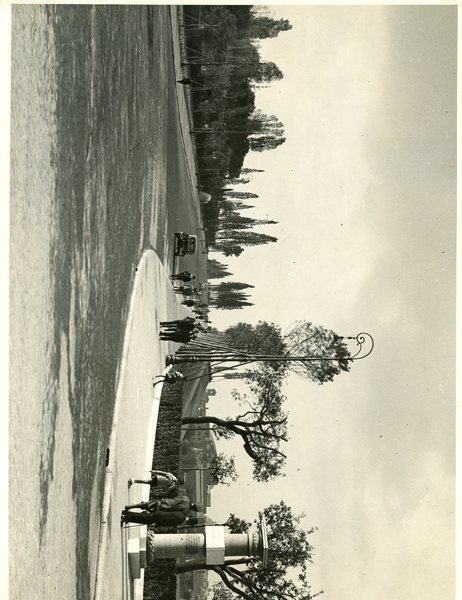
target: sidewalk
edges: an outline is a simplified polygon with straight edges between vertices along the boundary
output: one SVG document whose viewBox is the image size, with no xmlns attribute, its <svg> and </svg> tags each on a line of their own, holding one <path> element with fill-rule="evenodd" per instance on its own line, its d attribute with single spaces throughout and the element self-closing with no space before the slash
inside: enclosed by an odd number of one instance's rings
<svg viewBox="0 0 462 600">
<path fill-rule="evenodd" d="M 198 227 L 203 227 L 201 208 L 198 191 L 198 182 L 196 173 L 198 168 L 195 147 L 192 140 L 188 103 L 185 95 L 191 91 L 187 87 L 177 83 L 177 106 L 179 119 L 182 131 L 182 141 L 188 167 L 189 176 L 194 197 L 197 215 Z M 171 24 L 173 59 L 174 57 L 175 78 L 177 81 L 181 79 L 186 75 L 181 63 L 182 59 L 181 40 L 182 36 L 180 30 L 183 18 L 183 10 L 181 6 L 175 6 L 171 5 L 169 9 Z"/>
<path fill-rule="evenodd" d="M 120 528 L 120 515 L 124 505 L 149 499 L 149 486 L 135 485 L 129 490 L 127 484 L 129 478 L 147 478 L 151 467 L 159 402 L 162 385 L 153 386 L 153 378 L 165 371 L 165 355 L 174 351 L 174 345 L 159 341 L 159 320 L 181 318 L 190 313 L 186 308 L 179 304 L 164 268 L 154 251 L 148 249 L 142 257 L 137 270 L 127 323 L 117 389 L 112 432 L 109 447 L 110 453 L 106 473 L 94 600 L 103 600 L 117 598 L 142 598 L 142 579 L 131 580 L 128 563 L 128 551 L 139 552 L 140 536 L 145 538 L 146 527 Z"/>
</svg>

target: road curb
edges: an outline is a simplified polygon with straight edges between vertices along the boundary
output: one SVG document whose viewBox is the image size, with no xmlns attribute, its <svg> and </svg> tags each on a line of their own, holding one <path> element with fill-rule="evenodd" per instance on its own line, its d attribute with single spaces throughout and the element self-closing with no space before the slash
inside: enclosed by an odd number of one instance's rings
<svg viewBox="0 0 462 600">
<path fill-rule="evenodd" d="M 158 258 L 154 250 L 148 249 L 143 253 L 138 264 L 134 280 L 127 319 L 125 327 L 122 356 L 119 368 L 112 426 L 108 446 L 108 460 L 105 472 L 104 488 L 101 515 L 101 522 L 97 554 L 96 576 L 93 600 L 105 600 L 102 595 L 103 589 L 104 574 L 107 552 L 109 513 L 110 513 L 114 466 L 115 454 L 115 448 L 117 441 L 118 418 L 124 383 L 129 345 L 129 336 L 133 320 L 137 288 L 143 275 L 143 268 L 147 260 L 154 256 Z M 153 398 L 153 404 L 159 401 L 162 391 L 163 381 L 156 386 Z M 157 412 L 151 411 L 151 419 L 157 420 Z M 150 431 L 156 425 L 150 422 Z M 159 261 L 165 272 L 166 277 L 169 277 L 163 266 Z M 162 371 L 164 375 L 170 367 Z"/>
</svg>

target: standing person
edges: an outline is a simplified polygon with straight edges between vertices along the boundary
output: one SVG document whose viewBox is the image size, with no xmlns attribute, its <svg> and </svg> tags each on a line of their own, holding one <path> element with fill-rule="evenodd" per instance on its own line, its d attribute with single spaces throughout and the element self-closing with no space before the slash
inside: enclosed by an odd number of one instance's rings
<svg viewBox="0 0 462 600">
<path fill-rule="evenodd" d="M 124 506 L 126 511 L 136 508 L 153 511 L 172 511 L 181 510 L 187 517 L 190 513 L 193 505 L 187 495 L 176 495 L 171 498 L 163 498 L 131 505 Z"/>
<path fill-rule="evenodd" d="M 151 501 L 134 504 L 125 506 L 124 512 L 137 508 L 151 511 L 163 511 L 168 512 L 181 511 L 187 516 L 189 516 L 191 512 L 204 512 L 203 506 L 199 503 L 191 502 L 188 496 L 184 495 L 175 495 L 174 497 L 168 498 L 162 498 Z"/>
<path fill-rule="evenodd" d="M 178 325 L 177 330 L 179 332 L 193 332 L 196 326 L 196 322 L 194 321 L 195 322 L 181 323 Z"/>
<path fill-rule="evenodd" d="M 151 479 L 147 480 L 133 479 L 129 479 L 128 482 L 129 488 L 133 483 L 146 484 L 152 486 L 162 486 L 165 490 L 167 496 L 172 495 L 177 495 L 178 491 L 178 486 L 184 484 L 184 476 L 179 476 L 177 477 L 168 472 L 159 470 L 151 470 Z"/>
<path fill-rule="evenodd" d="M 121 515 L 121 525 L 131 522 L 133 523 L 166 525 L 178 525 L 182 523 L 191 516 L 191 512 L 203 512 L 203 507 L 199 504 L 191 502 L 187 496 L 180 495 L 173 498 L 164 498 L 150 502 L 142 502 L 137 504 L 126 506 Z M 132 512 L 136 508 L 141 508 L 144 512 Z"/>
<path fill-rule="evenodd" d="M 144 511 L 140 512 L 128 511 L 123 511 L 121 517 L 121 527 L 125 524 L 132 523 L 149 525 L 168 526 L 177 526 L 182 525 L 186 527 L 197 525 L 198 521 L 197 517 L 189 517 L 180 511 Z"/>
<path fill-rule="evenodd" d="M 159 337 L 163 341 L 172 341 L 178 343 L 187 343 L 191 341 L 191 334 L 188 332 L 179 332 L 175 333 L 161 333 Z"/>
<path fill-rule="evenodd" d="M 195 279 L 196 279 L 196 275 L 191 273 L 190 272 L 185 270 L 177 274 L 173 274 L 170 278 L 175 279 L 185 282 L 189 282 Z"/>
<path fill-rule="evenodd" d="M 171 327 L 187 323 L 191 323 L 194 324 L 195 322 L 195 318 L 190 316 L 184 317 L 186 318 L 167 321 L 161 321 L 160 323 L 160 327 Z"/>
<path fill-rule="evenodd" d="M 174 292 L 182 294 L 186 296 L 192 296 L 192 295 L 200 293 L 197 288 L 193 287 L 192 285 L 187 284 L 180 286 L 178 286 L 174 287 Z"/>
<path fill-rule="evenodd" d="M 160 339 L 168 339 L 173 340 L 173 336 L 185 336 L 189 342 L 189 336 L 195 331 L 196 327 L 196 319 L 193 317 L 186 317 L 186 318 L 179 320 L 164 322 L 160 323 L 161 330 L 159 334 Z M 181 338 L 180 341 L 184 341 Z"/>
<path fill-rule="evenodd" d="M 181 305 L 182 304 L 189 307 L 195 306 L 196 302 L 194 300 L 190 299 L 186 299 L 186 300 L 181 301 Z"/>
</svg>

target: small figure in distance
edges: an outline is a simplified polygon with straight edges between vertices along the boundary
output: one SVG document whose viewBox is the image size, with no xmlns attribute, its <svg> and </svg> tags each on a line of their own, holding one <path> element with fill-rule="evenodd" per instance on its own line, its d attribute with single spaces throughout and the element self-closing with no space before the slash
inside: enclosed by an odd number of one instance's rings
<svg viewBox="0 0 462 600">
<path fill-rule="evenodd" d="M 175 279 L 185 282 L 189 282 L 195 279 L 196 279 L 196 275 L 191 273 L 190 272 L 185 270 L 177 274 L 173 274 L 170 278 Z"/>
<path fill-rule="evenodd" d="M 186 381 L 185 375 L 177 371 L 170 371 L 163 375 L 154 376 L 153 381 L 153 387 L 160 383 L 164 383 L 171 384 L 177 383 L 181 381 Z"/>
<path fill-rule="evenodd" d="M 192 295 L 200 293 L 198 289 L 189 284 L 184 284 L 186 285 L 176 286 L 174 287 L 174 291 L 181 294 L 185 296 L 192 296 Z"/>
<path fill-rule="evenodd" d="M 181 301 L 181 305 L 182 304 L 186 306 L 191 307 L 196 305 L 196 301 L 193 300 L 189 298 L 188 299 Z"/>
</svg>

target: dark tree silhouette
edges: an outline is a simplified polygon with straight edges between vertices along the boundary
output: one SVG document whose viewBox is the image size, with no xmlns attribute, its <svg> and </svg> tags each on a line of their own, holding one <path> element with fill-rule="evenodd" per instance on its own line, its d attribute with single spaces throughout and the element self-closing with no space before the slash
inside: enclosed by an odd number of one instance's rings
<svg viewBox="0 0 462 600">
<path fill-rule="evenodd" d="M 260 62 L 256 71 L 252 79 L 257 82 L 268 82 L 276 80 L 279 80 L 283 78 L 283 72 L 279 69 L 275 63 L 270 61 L 266 62 Z"/>
<path fill-rule="evenodd" d="M 229 211 L 227 212 L 221 212 L 219 220 L 220 230 L 225 234 L 230 230 L 234 231 L 247 229 L 247 230 L 260 225 L 277 224 L 276 221 L 268 219 L 255 219 L 251 217 L 245 217 L 234 211 Z"/>
<path fill-rule="evenodd" d="M 286 353 L 287 349 L 279 326 L 265 321 L 260 321 L 255 325 L 239 322 L 224 331 L 224 336 L 228 344 L 251 353 L 266 354 L 282 355 Z"/>
<path fill-rule="evenodd" d="M 203 561 L 192 561 L 178 568 L 177 573 L 200 569 L 212 570 L 221 577 L 222 582 L 213 586 L 213 600 L 234 600 L 237 596 L 248 600 L 272 600 L 279 598 L 290 600 L 311 600 L 324 592 L 313 593 L 307 579 L 306 565 L 312 561 L 314 549 L 308 540 L 308 536 L 315 532 L 316 527 L 306 531 L 301 526 L 302 515 L 295 515 L 290 507 L 283 501 L 266 507 L 254 522 L 257 526 L 263 514 L 269 527 L 268 542 L 268 565 L 263 571 L 260 558 L 229 560 L 222 566 L 206 566 Z M 239 519 L 232 514 L 229 519 L 234 532 L 246 531 L 247 522 Z"/>
<path fill-rule="evenodd" d="M 259 152 L 275 149 L 286 141 L 284 137 L 278 135 L 274 135 L 268 134 L 269 135 L 253 136 L 249 138 L 249 146 L 252 151 Z"/>
<path fill-rule="evenodd" d="M 227 265 L 226 265 L 215 259 L 208 259 L 208 279 L 217 279 L 226 277 L 233 274 L 227 270 Z"/>
<path fill-rule="evenodd" d="M 231 190 L 225 193 L 226 197 L 244 199 L 254 198 L 258 198 L 258 195 L 254 193 L 248 192 L 243 192 Z"/>
<path fill-rule="evenodd" d="M 252 231 L 244 231 L 233 229 L 226 231 L 218 231 L 216 236 L 217 242 L 215 245 L 219 249 L 219 244 L 223 244 L 223 242 L 246 246 L 252 246 L 265 244 L 278 241 L 276 237 L 265 234 Z"/>
<path fill-rule="evenodd" d="M 223 213 L 228 212 L 233 212 L 240 211 L 256 207 L 252 205 L 245 204 L 239 201 L 235 201 L 224 199 L 221 204 L 221 210 Z"/>
<path fill-rule="evenodd" d="M 349 372 L 351 364 L 351 354 L 344 338 L 338 335 L 333 331 L 320 326 L 316 326 L 307 321 L 298 321 L 284 337 L 284 342 L 287 347 L 287 354 L 294 356 L 304 356 L 330 358 L 334 360 L 317 360 L 294 362 L 290 363 L 290 369 L 301 376 L 319 384 L 333 381 L 334 377 L 343 372 Z"/>
<path fill-rule="evenodd" d="M 256 326 L 240 322 L 219 334 L 214 336 L 210 348 L 201 351 L 204 359 L 223 362 L 223 357 L 217 355 L 217 350 L 224 344 L 229 357 L 226 363 L 234 363 L 231 368 L 252 363 L 270 366 L 283 373 L 287 370 L 291 370 L 302 377 L 321 384 L 331 381 L 340 373 L 349 371 L 352 361 L 370 355 L 375 344 L 369 334 L 361 334 L 355 338 L 340 336 L 331 330 L 315 325 L 307 321 L 297 321 L 289 332 L 282 336 L 279 327 L 260 321 Z M 197 351 L 194 342 L 188 348 L 193 353 Z M 356 339 L 356 348 L 352 356 L 351 352 L 354 347 L 352 341 Z M 222 368 L 224 374 L 226 368 Z"/>
<path fill-rule="evenodd" d="M 210 247 L 210 251 L 222 252 L 226 256 L 239 256 L 245 249 L 237 244 L 227 241 L 215 242 L 215 244 Z"/>
<path fill-rule="evenodd" d="M 252 38 L 264 39 L 265 38 L 274 38 L 281 32 L 290 30 L 293 27 L 287 19 L 280 19 L 276 20 L 266 16 L 255 16 L 250 20 L 249 35 Z"/>
<path fill-rule="evenodd" d="M 245 174 L 255 172 L 265 172 L 263 169 L 247 168 L 246 167 L 241 169 L 241 174 Z"/>
<path fill-rule="evenodd" d="M 248 303 L 249 295 L 242 290 L 253 288 L 252 285 L 240 282 L 221 282 L 218 284 L 209 284 L 209 299 L 210 305 L 223 309 L 237 309 L 252 305 L 249 301 Z"/>
<path fill-rule="evenodd" d="M 285 455 L 280 449 L 281 442 L 287 442 L 287 416 L 282 409 L 282 404 L 286 398 L 282 395 L 282 380 L 269 370 L 261 372 L 250 385 L 251 395 L 240 394 L 234 389 L 232 393 L 234 401 L 248 409 L 235 417 L 225 418 L 220 418 L 210 415 L 202 417 L 185 417 L 181 420 L 183 425 L 198 424 L 202 425 L 206 424 L 211 425 L 215 436 L 219 438 L 229 438 L 235 436 L 240 436 L 244 444 L 244 449 L 253 462 L 253 475 L 257 481 L 267 481 L 281 474 L 285 461 Z"/>
</svg>

